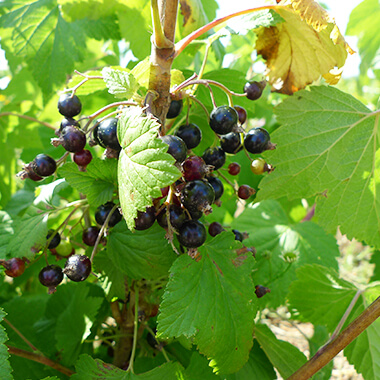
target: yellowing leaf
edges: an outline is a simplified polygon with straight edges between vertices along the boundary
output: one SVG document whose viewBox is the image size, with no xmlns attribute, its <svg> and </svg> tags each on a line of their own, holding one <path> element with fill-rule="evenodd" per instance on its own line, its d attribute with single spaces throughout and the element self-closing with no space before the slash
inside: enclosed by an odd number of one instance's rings
<svg viewBox="0 0 380 380">
<path fill-rule="evenodd" d="M 256 45 L 257 52 L 266 60 L 268 81 L 272 86 L 272 90 L 287 94 L 292 94 L 318 79 L 323 75 L 329 74 L 331 70 L 343 68 L 347 55 L 347 51 L 352 52 L 339 31 L 332 18 L 318 5 L 311 0 L 292 0 L 292 4 L 287 7 L 279 8 L 276 11 L 285 21 L 269 28 L 263 28 L 259 30 Z M 339 76 L 335 75 L 330 79 L 326 79 L 331 83 L 337 82 Z"/>
</svg>

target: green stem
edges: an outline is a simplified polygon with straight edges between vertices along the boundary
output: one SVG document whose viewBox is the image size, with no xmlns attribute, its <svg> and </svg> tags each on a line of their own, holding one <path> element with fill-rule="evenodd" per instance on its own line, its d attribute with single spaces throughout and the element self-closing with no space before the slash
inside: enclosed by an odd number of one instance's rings
<svg viewBox="0 0 380 380">
<path fill-rule="evenodd" d="M 138 333 L 138 312 L 139 294 L 139 290 L 136 284 L 134 288 L 135 294 L 135 306 L 134 304 L 135 310 L 134 327 L 133 342 L 129 365 L 127 371 L 132 371 L 130 372 L 134 373 L 133 369 L 133 365 L 136 352 Z"/>
</svg>

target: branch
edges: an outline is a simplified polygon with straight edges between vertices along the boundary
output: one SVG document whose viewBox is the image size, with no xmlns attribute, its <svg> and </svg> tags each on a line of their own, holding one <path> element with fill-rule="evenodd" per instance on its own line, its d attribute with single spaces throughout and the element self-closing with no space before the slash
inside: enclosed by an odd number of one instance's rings
<svg viewBox="0 0 380 380">
<path fill-rule="evenodd" d="M 286 380 L 303 380 L 308 379 L 316 373 L 328 363 L 342 350 L 346 347 L 377 319 L 380 317 L 380 297 L 379 297 L 360 315 L 339 335 L 333 341 L 329 343 L 320 350 L 306 363 Z"/>
<path fill-rule="evenodd" d="M 71 370 L 52 360 L 42 355 L 7 345 L 8 351 L 11 354 L 25 358 L 42 364 L 50 367 L 64 374 L 69 377 L 75 373 Z"/>
</svg>

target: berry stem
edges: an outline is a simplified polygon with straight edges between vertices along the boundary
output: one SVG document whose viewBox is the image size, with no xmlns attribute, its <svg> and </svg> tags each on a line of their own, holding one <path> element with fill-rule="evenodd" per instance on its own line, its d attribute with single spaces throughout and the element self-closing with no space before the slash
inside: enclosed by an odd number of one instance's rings
<svg viewBox="0 0 380 380">
<path fill-rule="evenodd" d="M 14 330 L 17 335 L 29 346 L 32 350 L 36 352 L 41 353 L 24 335 L 7 319 L 5 318 L 3 318 L 3 321 L 9 325 L 12 330 Z"/>
<path fill-rule="evenodd" d="M 10 112 L 2 112 L 4 113 L 0 113 L 0 117 L 9 116 L 14 116 L 28 120 L 35 122 L 36 122 L 49 128 L 55 131 L 56 129 L 54 126 L 46 122 L 41 121 L 32 117 L 26 115 Z"/>
<path fill-rule="evenodd" d="M 351 343 L 355 339 L 374 322 L 380 317 L 380 296 L 344 330 L 332 341 L 323 347 L 307 362 L 287 379 L 290 380 L 298 380 L 309 379 L 318 371 L 330 362 L 337 354 Z"/>
<path fill-rule="evenodd" d="M 22 357 L 42 364 L 50 367 L 60 372 L 69 377 L 75 373 L 71 370 L 52 360 L 48 358 L 43 355 L 32 352 L 31 352 L 18 348 L 7 345 L 8 351 L 11 355 L 14 355 Z"/>
<path fill-rule="evenodd" d="M 132 371 L 130 372 L 134 373 L 133 368 L 134 360 L 136 352 L 138 333 L 138 312 L 139 294 L 139 290 L 137 285 L 135 284 L 134 290 L 135 296 L 135 302 L 134 306 L 135 310 L 134 321 L 134 325 L 133 342 L 131 354 L 127 371 Z"/>
</svg>

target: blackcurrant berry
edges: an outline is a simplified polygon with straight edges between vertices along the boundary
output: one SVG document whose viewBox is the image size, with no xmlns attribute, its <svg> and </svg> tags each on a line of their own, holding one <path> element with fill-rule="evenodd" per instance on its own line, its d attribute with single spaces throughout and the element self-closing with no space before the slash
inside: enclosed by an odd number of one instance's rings
<svg viewBox="0 0 380 380">
<path fill-rule="evenodd" d="M 260 298 L 264 296 L 266 294 L 271 292 L 272 291 L 268 288 L 261 285 L 256 285 L 255 288 L 255 293 L 258 298 Z"/>
<path fill-rule="evenodd" d="M 255 174 L 260 175 L 264 173 L 265 172 L 271 173 L 274 169 L 272 165 L 268 165 L 263 158 L 259 158 L 254 160 L 253 160 L 251 164 L 251 171 Z"/>
<path fill-rule="evenodd" d="M 183 209 L 179 206 L 175 204 L 170 204 L 169 206 L 168 204 L 169 210 L 169 217 L 171 226 L 177 231 L 188 218 L 186 214 Z M 160 226 L 164 228 L 168 228 L 167 216 L 166 209 L 167 211 L 167 206 L 160 211 L 160 212 L 157 217 L 157 221 Z"/>
<path fill-rule="evenodd" d="M 86 167 L 92 160 L 92 155 L 90 151 L 88 150 L 83 150 L 79 152 L 76 152 L 73 157 L 74 162 L 79 166 L 82 167 Z"/>
<path fill-rule="evenodd" d="M 98 124 L 95 128 L 93 132 L 94 138 L 96 142 L 104 148 L 108 147 L 117 151 L 122 150 L 117 137 L 117 132 L 118 118 L 107 118 Z"/>
<path fill-rule="evenodd" d="M 233 108 L 228 106 L 221 106 L 214 109 L 213 110 L 210 115 L 210 126 L 213 131 L 218 134 L 224 135 L 231 132 L 237 126 L 238 120 L 238 115 L 237 111 Z"/>
<path fill-rule="evenodd" d="M 156 219 L 155 211 L 156 213 L 155 207 L 151 206 L 153 207 L 148 207 L 145 212 L 138 211 L 138 215 L 135 219 L 135 229 L 138 230 L 145 230 L 150 228 L 154 223 Z"/>
<path fill-rule="evenodd" d="M 166 116 L 167 119 L 171 119 L 176 117 L 181 113 L 183 106 L 183 101 L 181 100 L 172 100 L 170 104 L 170 106 Z"/>
<path fill-rule="evenodd" d="M 61 95 L 58 101 L 58 111 L 64 116 L 68 118 L 71 118 L 77 115 L 81 112 L 82 105 L 79 99 L 76 95 L 71 96 L 71 94 L 67 93 L 62 95 Z"/>
<path fill-rule="evenodd" d="M 235 240 L 237 240 L 241 242 L 242 242 L 244 238 L 243 234 L 239 231 L 235 229 L 233 229 L 232 232 L 233 232 L 235 236 Z"/>
<path fill-rule="evenodd" d="M 206 164 L 214 167 L 214 170 L 217 170 L 223 166 L 226 160 L 226 156 L 225 153 L 223 149 L 219 147 L 215 147 L 211 148 L 210 146 L 203 154 L 202 157 Z"/>
<path fill-rule="evenodd" d="M 206 240 L 207 236 L 206 229 L 202 223 L 197 220 L 191 220 L 185 222 L 179 230 L 178 239 L 180 244 L 188 248 L 193 248 L 200 247 Z"/>
<path fill-rule="evenodd" d="M 247 98 L 251 100 L 256 100 L 260 98 L 265 87 L 267 82 L 263 81 L 259 82 L 255 81 L 249 81 L 251 82 L 247 82 L 244 86 L 244 93 L 246 93 Z"/>
<path fill-rule="evenodd" d="M 270 136 L 268 132 L 263 128 L 258 127 L 250 130 L 246 135 L 244 139 L 244 146 L 248 152 L 256 154 L 262 153 L 264 151 L 270 149 L 274 149 L 274 145 L 270 141 Z"/>
<path fill-rule="evenodd" d="M 56 167 L 56 161 L 51 157 L 45 154 L 38 154 L 35 158 L 30 164 L 32 169 L 38 176 L 42 177 L 46 177 L 50 176 L 55 173 Z"/>
<path fill-rule="evenodd" d="M 86 137 L 85 133 L 81 130 L 73 126 L 68 126 L 63 129 L 61 133 L 61 137 L 60 141 L 65 150 L 74 153 L 79 152 L 83 150 L 86 144 Z"/>
<path fill-rule="evenodd" d="M 95 218 L 96 222 L 100 225 L 103 225 L 107 218 L 109 213 L 115 205 L 113 202 L 106 202 L 108 203 L 102 205 L 98 207 L 95 214 Z M 116 208 L 110 218 L 108 224 L 109 227 L 113 227 L 122 220 L 122 216 L 118 208 Z"/>
<path fill-rule="evenodd" d="M 241 169 L 240 164 L 235 162 L 231 163 L 230 163 L 228 167 L 228 173 L 231 175 L 235 176 L 239 174 Z"/>
<path fill-rule="evenodd" d="M 237 111 L 238 115 L 239 122 L 241 125 L 244 124 L 247 118 L 247 111 L 242 107 L 237 105 L 233 107 Z"/>
<path fill-rule="evenodd" d="M 175 134 L 182 139 L 185 143 L 187 147 L 187 149 L 192 149 L 198 146 L 202 138 L 202 133 L 200 129 L 196 124 L 190 123 L 191 124 L 182 125 L 179 127 Z"/>
<path fill-rule="evenodd" d="M 78 128 L 80 127 L 79 122 L 72 118 L 65 118 L 61 121 L 59 131 L 61 132 L 65 127 L 70 126 L 74 126 Z"/>
<path fill-rule="evenodd" d="M 256 190 L 247 185 L 241 185 L 238 189 L 238 197 L 245 200 L 249 198 L 254 194 L 256 193 Z"/>
<path fill-rule="evenodd" d="M 59 266 L 55 265 L 49 265 L 45 267 L 39 272 L 39 280 L 41 284 L 45 286 L 50 288 L 54 288 L 62 282 L 63 278 L 63 274 L 62 270 Z"/>
<path fill-rule="evenodd" d="M 73 255 L 68 258 L 64 267 L 63 272 L 71 281 L 78 282 L 83 281 L 88 278 L 91 272 L 92 265 L 90 259 L 85 255 Z"/>
<path fill-rule="evenodd" d="M 59 233 L 57 231 L 53 237 L 48 246 L 49 249 L 53 249 L 57 247 L 60 243 L 61 241 L 61 237 Z M 49 229 L 48 233 L 46 237 L 47 240 L 51 237 L 54 232 L 54 230 L 53 229 Z"/>
<path fill-rule="evenodd" d="M 232 132 L 225 135 L 221 136 L 220 143 L 221 148 L 227 153 L 234 154 L 241 150 L 242 149 L 241 138 L 239 133 Z"/>
<path fill-rule="evenodd" d="M 206 166 L 206 164 L 202 158 L 198 156 L 190 156 L 182 163 L 183 175 L 184 179 L 187 181 L 197 180 L 198 179 L 202 179 L 205 175 L 207 171 Z"/>
<path fill-rule="evenodd" d="M 222 182 L 219 178 L 215 177 L 206 177 L 207 181 L 211 184 L 214 190 L 215 194 L 215 201 L 219 199 L 220 199 L 224 192 L 224 187 Z"/>
<path fill-rule="evenodd" d="M 215 193 L 213 187 L 207 182 L 200 180 L 195 180 L 187 183 L 182 190 L 181 195 L 181 199 L 182 203 L 187 210 L 201 211 L 207 214 L 212 211 L 211 206 L 215 199 Z"/>
<path fill-rule="evenodd" d="M 12 258 L 6 261 L 1 260 L 0 264 L 4 266 L 6 275 L 13 278 L 21 276 L 24 273 L 25 269 L 25 262 L 23 259 L 19 258 Z"/>
<path fill-rule="evenodd" d="M 214 237 L 224 231 L 223 227 L 220 223 L 216 222 L 214 222 L 210 224 L 208 228 L 208 231 L 211 236 Z"/>
<path fill-rule="evenodd" d="M 166 135 L 161 137 L 162 141 L 169 146 L 168 149 L 167 153 L 168 153 L 175 158 L 176 162 L 179 163 L 183 162 L 186 158 L 187 154 L 187 147 L 184 141 L 179 137 L 171 135 Z"/>
<path fill-rule="evenodd" d="M 83 231 L 82 236 L 82 242 L 88 246 L 94 246 L 98 237 L 100 230 L 97 226 L 90 226 Z"/>
</svg>

